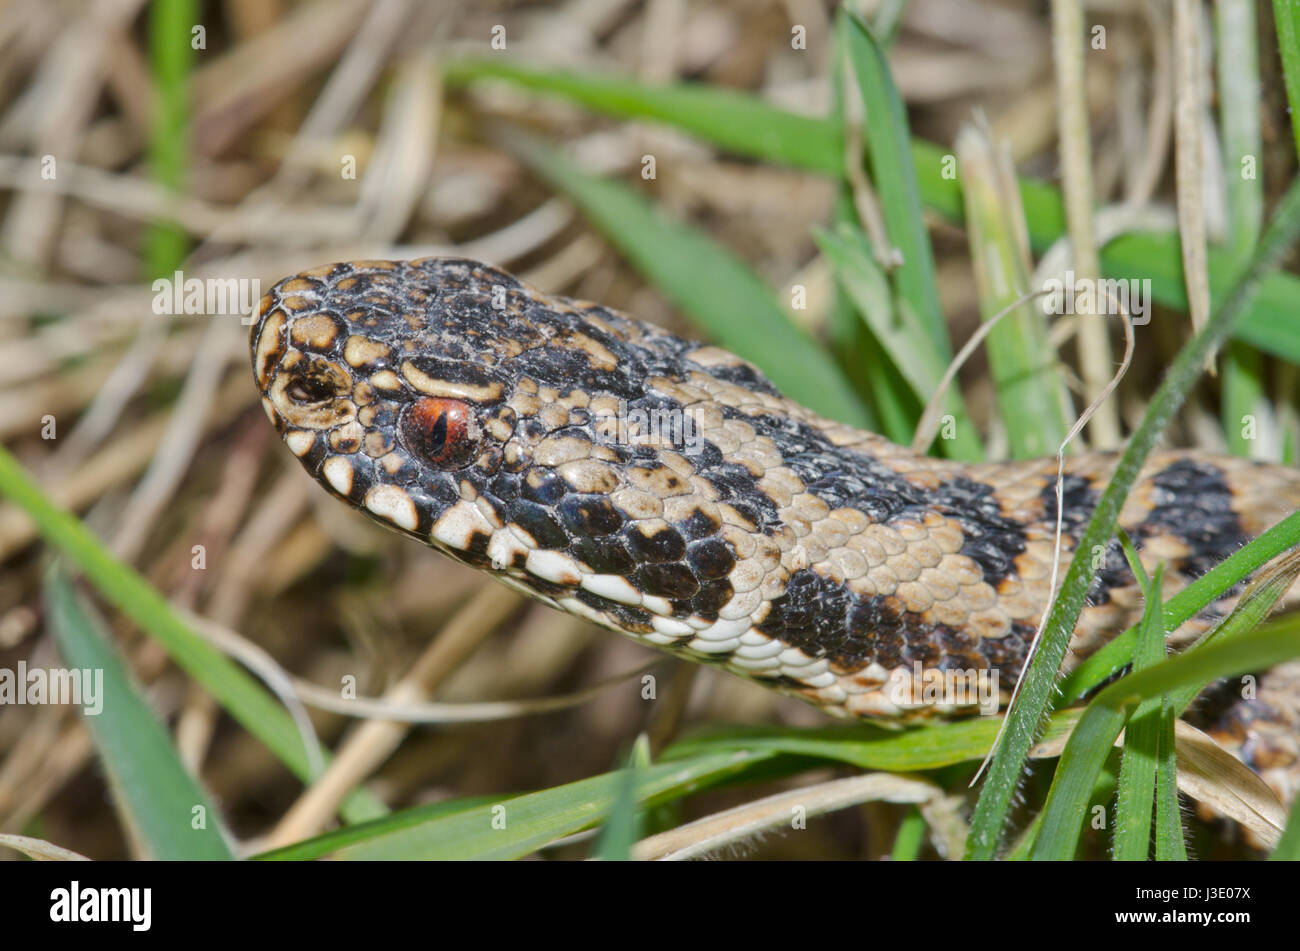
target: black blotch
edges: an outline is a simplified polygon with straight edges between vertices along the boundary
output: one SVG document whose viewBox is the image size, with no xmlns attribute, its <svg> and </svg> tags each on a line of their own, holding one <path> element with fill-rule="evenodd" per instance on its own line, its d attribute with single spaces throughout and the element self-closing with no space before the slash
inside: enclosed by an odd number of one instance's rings
<svg viewBox="0 0 1300 951">
<path fill-rule="evenodd" d="M 687 549 L 686 559 L 700 579 L 715 579 L 727 577 L 735 564 L 735 558 L 730 546 L 720 538 L 708 538 L 703 540 L 694 542 Z"/>
<path fill-rule="evenodd" d="M 931 621 L 905 609 L 895 596 L 864 597 L 814 571 L 806 570 L 792 575 L 785 592 L 773 601 L 770 612 L 757 629 L 798 648 L 813 658 L 828 657 L 837 669 L 853 673 L 875 662 L 888 669 L 918 661 L 927 666 L 967 669 L 997 668 L 1003 676 L 1013 676 L 1025 656 L 1027 639 L 1033 636 L 1033 628 L 1018 623 L 1001 639 L 976 639 L 974 635 Z"/>
<path fill-rule="evenodd" d="M 374 484 L 373 462 L 367 465 L 360 464 L 363 457 L 359 456 L 354 458 L 350 495 L 346 497 L 359 504 L 363 500 L 366 493 Z M 330 492 L 336 494 L 334 488 L 327 480 L 321 479 L 321 483 Z"/>
<path fill-rule="evenodd" d="M 1088 479 L 1075 474 L 1066 474 L 1062 480 L 1062 494 L 1063 504 L 1061 512 L 1062 528 L 1063 533 L 1077 537 L 1086 525 L 1091 516 L 1097 501 L 1097 494 L 1092 488 Z M 1041 491 L 1039 495 L 1045 514 L 1044 523 L 1054 531 L 1057 514 L 1057 506 L 1055 480 L 1051 480 Z"/>
<path fill-rule="evenodd" d="M 638 377 L 617 370 L 610 372 L 593 367 L 590 356 L 583 350 L 559 346 L 549 346 L 529 349 L 511 359 L 512 371 L 551 385 L 562 391 L 576 383 L 587 392 L 602 390 L 622 399 L 631 400 L 640 397 L 644 391 L 644 377 Z M 563 321 L 589 336 L 596 337 L 595 329 L 583 324 L 579 327 L 573 318 Z M 616 348 L 632 355 L 626 345 L 616 344 Z M 546 312 L 549 317 L 554 312 Z"/>
<path fill-rule="evenodd" d="M 1078 540 L 1096 506 L 1098 495 L 1087 478 L 1074 474 L 1068 474 L 1063 477 L 1061 519 L 1063 536 Z M 1112 590 L 1132 584 L 1134 579 L 1118 540 L 1113 540 L 1108 546 L 1088 593 L 1089 604 L 1100 605 L 1109 602 Z M 1047 529 L 1054 532 L 1058 510 L 1056 496 L 1055 482 L 1050 480 L 1038 494 L 1045 513 L 1043 523 Z M 1141 548 L 1141 539 L 1134 539 L 1135 546 Z"/>
<path fill-rule="evenodd" d="M 1001 686 L 1009 690 L 1018 675 L 1035 632 L 1034 626 L 1017 621 L 1012 623 L 1012 630 L 1000 638 L 982 638 L 977 652 L 985 659 L 986 666 L 1000 671 Z"/>
<path fill-rule="evenodd" d="M 941 649 L 933 642 L 934 631 L 929 638 L 916 638 L 908 642 L 905 646 L 902 653 L 902 659 L 904 663 L 909 665 L 918 662 L 925 666 L 935 666 L 942 658 Z"/>
<path fill-rule="evenodd" d="M 535 503 L 523 500 L 517 500 L 510 505 L 510 520 L 531 535 L 542 549 L 558 549 L 566 547 L 570 541 L 569 535 L 555 519 L 547 508 Z"/>
<path fill-rule="evenodd" d="M 889 669 L 903 662 L 903 655 L 910 639 L 929 638 L 935 625 L 921 623 L 918 618 L 907 618 L 894 599 L 879 597 L 857 598 L 849 608 L 845 639 L 839 648 L 838 656 L 851 663 L 860 662 L 865 665 L 874 661 Z"/>
<path fill-rule="evenodd" d="M 886 523 L 904 519 L 920 520 L 928 511 L 938 511 L 955 522 L 964 534 L 963 552 L 980 564 L 988 583 L 995 585 L 1014 572 L 1014 558 L 1024 550 L 1025 536 L 1020 524 L 1002 514 L 992 487 L 961 476 L 946 480 L 933 489 L 920 489 L 868 454 L 835 446 L 815 428 L 791 418 L 773 415 L 744 416 L 736 411 L 723 409 L 726 418 L 743 418 L 759 435 L 771 438 L 782 454 L 784 464 L 803 481 L 808 491 L 822 499 L 830 508 L 855 507 L 873 521 Z M 775 508 L 761 491 L 753 491 L 753 478 L 742 466 L 724 465 L 702 473 L 716 485 L 724 501 L 742 500 L 759 503 L 758 530 L 770 535 L 781 525 Z"/>
<path fill-rule="evenodd" d="M 490 534 L 478 530 L 471 532 L 468 541 L 467 550 L 472 554 L 486 557 L 487 549 L 491 538 Z"/>
<path fill-rule="evenodd" d="M 681 564 L 647 564 L 640 567 L 633 576 L 632 583 L 637 589 L 649 594 L 675 600 L 684 600 L 692 598 L 699 590 L 700 584 L 688 567 Z"/>
<path fill-rule="evenodd" d="M 720 612 L 731 600 L 734 594 L 734 590 L 729 580 L 723 579 L 703 581 L 697 594 L 687 602 L 674 603 L 675 611 L 680 610 L 683 615 L 694 614 L 707 621 L 716 621 Z"/>
<path fill-rule="evenodd" d="M 313 440 L 309 449 L 303 456 L 299 457 L 308 471 L 318 473 L 316 477 L 322 481 L 319 470 L 326 458 L 333 455 L 333 451 L 328 447 L 326 439 L 318 435 Z"/>
<path fill-rule="evenodd" d="M 526 500 L 549 506 L 557 504 L 571 489 L 562 477 L 553 469 L 541 467 L 533 467 L 522 480 L 520 491 L 521 497 Z"/>
<path fill-rule="evenodd" d="M 398 408 L 393 404 L 387 401 L 382 401 L 377 406 L 372 423 L 369 428 L 378 432 L 391 434 L 395 432 L 398 420 Z"/>
<path fill-rule="evenodd" d="M 710 467 L 698 469 L 699 474 L 710 482 L 717 490 L 720 501 L 744 510 L 746 515 L 760 531 L 770 534 L 778 530 L 782 524 L 776 504 L 758 487 L 757 480 L 747 468 L 737 463 L 720 462 Z"/>
<path fill-rule="evenodd" d="M 640 562 L 660 563 L 678 561 L 684 557 L 686 549 L 685 541 L 677 530 L 671 526 L 662 527 L 651 535 L 644 534 L 639 525 L 629 525 L 625 535 L 627 546 L 632 555 Z"/>
<path fill-rule="evenodd" d="M 628 552 L 621 539 L 616 536 L 597 537 L 579 537 L 574 539 L 570 547 L 570 553 L 597 573 L 626 576 L 636 569 L 636 562 Z"/>
<path fill-rule="evenodd" d="M 1231 508 L 1232 494 L 1219 468 L 1213 464 L 1190 459 L 1180 459 L 1152 478 L 1151 498 L 1156 505 L 1136 530 L 1143 538 L 1166 532 L 1185 541 L 1193 553 L 1179 563 L 1180 571 L 1192 579 L 1198 578 L 1243 545 L 1249 538 L 1242 529 L 1238 516 Z"/>
<path fill-rule="evenodd" d="M 961 477 L 939 485 L 931 501 L 932 506 L 957 524 L 963 532 L 964 540 L 960 553 L 974 559 L 983 569 L 985 581 L 994 586 L 1016 572 L 1014 558 L 1025 551 L 1026 539 L 1023 526 L 1002 514 L 991 486 Z"/>
<path fill-rule="evenodd" d="M 756 506 L 742 500 L 734 499 L 728 502 L 737 514 L 755 526 L 763 526 L 762 516 L 759 510 Z"/>
<path fill-rule="evenodd" d="M 757 626 L 760 631 L 783 641 L 813 657 L 824 657 L 839 647 L 847 633 L 845 625 L 849 607 L 854 597 L 848 588 L 810 570 L 804 570 L 791 575 L 784 592 L 773 601 L 768 616 Z"/>
<path fill-rule="evenodd" d="M 436 503 L 441 510 L 454 504 L 460 500 L 460 493 L 456 479 L 449 473 L 439 471 L 424 474 L 421 487 Z"/>
<path fill-rule="evenodd" d="M 574 536 L 598 536 L 611 534 L 619 530 L 623 525 L 624 521 L 623 517 L 606 497 L 601 495 L 572 494 L 564 498 L 557 507 L 561 521 Z"/>
<path fill-rule="evenodd" d="M 487 491 L 499 499 L 506 500 L 513 500 L 519 496 L 520 488 L 520 479 L 518 474 L 509 472 L 499 472 L 488 482 Z"/>
<path fill-rule="evenodd" d="M 723 464 L 724 457 L 720 449 L 713 442 L 703 441 L 697 448 L 692 458 L 693 465 L 697 468 L 706 470 Z"/>
<path fill-rule="evenodd" d="M 720 521 L 699 508 L 695 508 L 689 517 L 676 523 L 678 528 L 686 538 L 690 540 L 706 538 L 716 534 L 721 527 Z"/>
<path fill-rule="evenodd" d="M 754 391 L 779 396 L 779 391 L 761 374 L 748 364 L 741 364 L 732 366 L 712 366 L 700 369 L 717 379 L 739 385 Z"/>
</svg>

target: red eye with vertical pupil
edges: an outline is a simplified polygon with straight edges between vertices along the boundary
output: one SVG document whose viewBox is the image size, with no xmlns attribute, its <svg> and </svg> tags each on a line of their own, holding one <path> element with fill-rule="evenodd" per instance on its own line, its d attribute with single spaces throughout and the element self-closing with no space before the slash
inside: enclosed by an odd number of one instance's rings
<svg viewBox="0 0 1300 951">
<path fill-rule="evenodd" d="M 463 468 L 478 458 L 481 441 L 481 433 L 476 417 L 467 403 L 457 400 L 427 397 L 418 400 L 408 407 L 403 416 L 401 426 L 404 439 L 409 449 L 434 465 L 444 468 Z"/>
</svg>

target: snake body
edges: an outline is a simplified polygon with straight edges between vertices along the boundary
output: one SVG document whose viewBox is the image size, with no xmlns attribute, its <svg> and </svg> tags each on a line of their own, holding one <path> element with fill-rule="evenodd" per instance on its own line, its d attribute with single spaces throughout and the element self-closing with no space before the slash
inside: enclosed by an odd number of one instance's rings
<svg viewBox="0 0 1300 951">
<path fill-rule="evenodd" d="M 461 258 L 351 262 L 318 267 L 279 282 L 262 300 L 251 336 L 252 366 L 267 414 L 293 453 L 327 491 L 377 520 L 546 603 L 651 645 L 715 665 L 812 702 L 832 714 L 894 720 L 967 711 L 973 701 L 914 689 L 934 671 L 997 671 L 1002 700 L 1010 691 L 1049 598 L 1057 516 L 1055 459 L 970 465 L 918 455 L 875 435 L 823 418 L 783 396 L 754 366 L 719 348 L 692 342 L 597 304 L 544 295 L 499 269 Z M 1137 481 L 1119 517 L 1149 570 L 1164 561 L 1168 596 L 1300 505 L 1300 475 L 1282 467 L 1188 451 L 1155 453 Z M 1282 776 L 1296 763 L 1294 697 L 1289 686 L 1233 706 L 1216 727 L 1254 768 Z M 1093 651 L 1138 618 L 1140 591 L 1117 543 L 1093 556 L 1100 567 L 1070 647 L 1074 660 Z M 1062 491 L 1062 572 L 1117 459 L 1112 453 L 1068 457 Z M 1227 610 L 1238 590 L 1170 635 L 1173 646 L 1188 642 Z"/>
</svg>

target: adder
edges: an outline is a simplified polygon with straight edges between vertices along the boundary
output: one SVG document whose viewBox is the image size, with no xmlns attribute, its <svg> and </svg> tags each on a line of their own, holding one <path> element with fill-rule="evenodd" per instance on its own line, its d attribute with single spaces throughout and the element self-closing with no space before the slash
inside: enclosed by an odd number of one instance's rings
<svg viewBox="0 0 1300 951">
<path fill-rule="evenodd" d="M 995 671 L 1004 703 L 1047 604 L 1055 538 L 1057 463 L 1054 459 L 972 464 L 930 458 L 817 414 L 786 398 L 753 365 L 718 347 L 692 342 L 598 304 L 545 295 L 500 270 L 469 259 L 431 258 L 415 261 L 357 261 L 317 267 L 279 282 L 262 300 L 250 338 L 253 369 L 267 415 L 291 451 L 326 491 L 372 518 L 562 611 L 813 703 L 832 715 L 892 720 L 970 713 L 970 700 L 913 689 L 934 671 Z M 1192 451 L 1153 454 L 1119 517 L 1149 571 L 1165 562 L 1165 593 L 1170 595 L 1300 505 L 1300 474 L 1284 467 Z M 1255 696 L 1224 705 L 1209 725 L 1213 734 L 1290 800 L 1300 775 L 1300 665 L 1290 663 L 1261 676 Z M 1140 616 L 1141 593 L 1114 542 L 1102 561 L 1071 642 L 1072 660 L 1093 652 Z M 1068 560 L 1116 460 L 1103 452 L 1067 458 L 1063 489 L 1063 558 Z M 1230 608 L 1238 588 L 1169 635 L 1173 649 L 1186 644 Z"/>
</svg>

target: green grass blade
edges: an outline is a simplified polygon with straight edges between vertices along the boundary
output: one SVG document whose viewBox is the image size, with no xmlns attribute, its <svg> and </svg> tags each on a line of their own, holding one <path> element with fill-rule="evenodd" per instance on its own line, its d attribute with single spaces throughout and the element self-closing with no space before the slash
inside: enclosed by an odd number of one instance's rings
<svg viewBox="0 0 1300 951">
<path fill-rule="evenodd" d="M 1209 644 L 1232 639 L 1254 629 L 1271 614 L 1277 603 L 1291 588 L 1300 572 L 1300 553 L 1293 551 L 1261 573 L 1241 596 L 1228 616 L 1215 625 L 1192 649 L 1200 649 Z M 1198 685 L 1191 685 L 1170 695 L 1169 699 L 1176 714 L 1181 715 L 1204 688 L 1208 686 L 1208 682 Z"/>
<path fill-rule="evenodd" d="M 1114 859 L 1128 861 L 1145 860 L 1149 853 L 1163 700 L 1145 700 L 1131 718 L 1126 730 L 1119 777 L 1116 809 Z M 1158 663 L 1165 656 L 1162 602 L 1163 562 L 1144 591 L 1145 607 L 1133 662 L 1134 670 L 1141 670 Z"/>
<path fill-rule="evenodd" d="M 1260 353 L 1252 346 L 1241 341 L 1230 341 L 1224 352 L 1221 397 L 1221 420 L 1229 450 L 1235 455 L 1247 458 L 1253 456 L 1255 441 L 1247 436 L 1248 430 L 1246 424 L 1249 417 L 1260 418 L 1267 405 L 1263 382 L 1264 368 Z"/>
<path fill-rule="evenodd" d="M 907 309 L 895 312 L 888 280 L 860 231 L 842 227 L 835 233 L 819 230 L 814 235 L 817 244 L 829 262 L 837 282 L 855 304 L 857 311 L 913 393 L 923 406 L 937 389 L 948 363 L 931 345 L 913 312 Z"/>
<path fill-rule="evenodd" d="M 1300 232 L 1300 178 L 1289 187 L 1245 274 L 1208 324 L 1180 350 L 1127 445 L 1075 549 L 1084 553 L 1104 548 L 1113 535 L 1121 507 L 1145 459 L 1204 367 L 1207 357 L 1216 350 L 1245 311 L 1264 274 L 1275 268 Z M 990 859 L 996 854 L 1011 798 L 1038 727 L 1051 702 L 1054 682 L 1092 579 L 1091 558 L 1073 558 L 1049 614 L 1039 650 L 1030 661 L 1019 695 L 1008 712 L 1006 733 L 995 752 L 974 813 L 968 845 L 968 857 Z"/>
<path fill-rule="evenodd" d="M 864 406 L 837 364 L 811 337 L 791 322 L 764 283 L 743 261 L 694 229 L 673 220 L 631 189 L 617 182 L 584 173 L 559 152 L 522 137 L 515 144 L 532 167 L 578 205 L 591 222 L 615 244 L 626 258 L 719 344 L 758 365 L 786 395 L 831 418 L 862 427 L 870 420 Z"/>
<path fill-rule="evenodd" d="M 374 833 L 368 839 L 342 847 L 335 855 L 340 858 L 366 860 L 401 860 L 424 859 L 455 860 L 514 859 L 527 855 L 563 837 L 598 824 L 610 814 L 618 799 L 623 781 L 622 770 L 529 794 L 500 800 L 410 825 L 400 812 L 370 825 Z M 658 804 L 729 778 L 773 755 L 765 752 L 725 752 L 643 769 L 636 790 L 636 802 L 642 807 Z"/>
<path fill-rule="evenodd" d="M 1185 313 L 1188 307 L 1183 274 L 1177 255 L 1179 246 L 1177 234 L 1127 234 L 1107 244 L 1100 255 L 1106 276 L 1150 280 L 1152 300 Z M 1300 295 L 1300 280 L 1290 274 L 1274 273 L 1262 282 L 1258 295 L 1233 331 L 1233 337 L 1291 362 L 1300 362 L 1300 323 L 1291 319 L 1293 303 Z M 1220 307 L 1241 272 L 1240 264 L 1219 248 L 1210 248 L 1208 258 L 1212 307 Z"/>
<path fill-rule="evenodd" d="M 1030 857 L 1034 844 L 1041 829 L 1041 824 L 1043 815 L 1041 811 L 1034 815 L 1029 824 L 1021 833 L 1004 855 L 1004 861 L 1027 861 Z"/>
<path fill-rule="evenodd" d="M 1300 159 L 1300 0 L 1273 0 L 1274 19 L 1281 58 L 1297 155 Z"/>
<path fill-rule="evenodd" d="M 1222 140 L 1229 219 L 1228 248 L 1241 267 L 1245 266 L 1257 242 L 1264 218 L 1264 196 L 1262 170 L 1258 167 L 1263 154 L 1260 120 L 1260 99 L 1259 60 L 1256 33 L 1255 0 L 1216 0 L 1215 11 L 1217 37 L 1216 52 L 1216 72 L 1219 101 L 1219 122 Z"/>
<path fill-rule="evenodd" d="M 1034 844 L 1041 829 L 1043 814 L 1041 811 L 1034 815 L 1015 843 L 1009 848 L 1004 858 L 1008 861 L 1026 861 L 1030 859 Z M 1102 770 L 1098 776 L 1089 798 L 1090 803 L 1101 804 L 1110 801 L 1115 794 L 1118 781 L 1117 772 L 1114 768 L 1115 757 L 1112 755 L 1107 757 Z"/>
<path fill-rule="evenodd" d="M 940 375 L 954 356 L 939 298 L 933 253 L 923 212 L 906 111 L 884 55 L 866 23 L 847 7 L 840 7 L 834 35 L 839 53 L 850 66 L 865 112 L 863 133 L 874 187 L 890 243 L 901 255 L 901 263 L 887 271 L 893 299 L 891 311 L 899 317 L 898 323 L 910 326 L 903 340 L 892 341 L 878 334 L 880 320 L 862 310 L 883 350 L 915 387 L 915 382 L 904 365 L 914 354 L 938 363 Z M 970 460 L 983 459 L 983 446 L 956 389 L 951 389 L 943 396 L 946 411 L 953 417 L 952 439 L 940 444 L 946 456 Z M 919 393 L 922 407 L 928 402 L 936 388 L 929 386 Z"/>
<path fill-rule="evenodd" d="M 179 195 L 183 188 L 188 169 L 190 110 L 189 84 L 194 58 L 191 36 L 193 25 L 201 19 L 196 0 L 157 0 L 149 10 L 149 54 L 152 71 L 154 99 L 150 128 L 148 159 L 152 179 L 170 191 Z M 188 237 L 180 225 L 172 221 L 156 221 L 150 225 L 146 237 L 146 265 L 150 279 L 171 275 L 181 264 L 188 249 Z"/>
<path fill-rule="evenodd" d="M 274 861 L 307 861 L 322 858 L 337 852 L 347 846 L 365 842 L 379 834 L 390 834 L 441 818 L 500 802 L 500 796 L 482 795 L 434 803 L 390 813 L 376 819 L 340 827 L 329 832 L 251 857 L 255 860 Z"/>
<path fill-rule="evenodd" d="M 958 135 L 956 147 L 962 179 L 972 264 L 976 279 L 982 320 L 988 322 L 1029 292 L 1031 269 L 1023 210 L 1007 160 L 982 128 L 969 124 Z M 1055 354 L 1050 345 L 1043 313 L 1031 302 L 1023 302 L 1003 317 L 985 340 L 1000 415 L 1007 434 L 1011 458 L 1033 458 L 1056 453 L 1074 421 L 1068 394 L 1058 373 Z"/>
<path fill-rule="evenodd" d="M 925 839 L 926 822 L 919 810 L 915 807 L 910 809 L 899 825 L 889 857 L 894 861 L 916 861 Z"/>
<path fill-rule="evenodd" d="M 1123 726 L 1128 712 L 1146 698 L 1157 697 L 1185 686 L 1270 667 L 1300 655 L 1300 619 L 1290 617 L 1263 630 L 1171 657 L 1151 667 L 1130 674 L 1101 691 L 1084 712 L 1065 747 L 1045 805 L 1043 823 L 1031 856 L 1036 859 L 1062 860 L 1072 858 L 1095 779 Z"/>
<path fill-rule="evenodd" d="M 843 146 L 837 121 L 795 115 L 750 96 L 700 84 L 645 85 L 617 77 L 557 72 L 520 66 L 496 58 L 452 63 L 444 75 L 455 84 L 496 78 L 539 93 L 561 96 L 600 112 L 625 119 L 651 119 L 668 124 L 734 153 L 794 166 L 838 178 L 842 175 Z M 1171 308 L 1188 310 L 1177 233 L 1129 233 L 1113 240 L 1101 250 L 1103 270 L 1107 277 L 1137 280 L 1150 279 L 1153 300 Z M 1300 299 L 1300 278 L 1276 272 L 1265 279 L 1258 296 L 1234 332 L 1235 337 L 1292 362 L 1300 363 L 1300 323 L 1292 320 L 1294 300 Z M 949 150 L 921 140 L 912 140 L 911 153 L 922 203 L 957 224 L 964 220 L 961 184 L 944 170 Z M 1061 194 L 1045 182 L 1020 178 L 1019 187 L 1031 248 L 1041 252 L 1061 238 L 1066 229 Z M 1218 304 L 1233 285 L 1240 266 L 1227 252 L 1211 247 L 1209 257 L 1212 303 Z"/>
<path fill-rule="evenodd" d="M 819 248 L 829 262 L 838 288 L 846 294 L 870 332 L 879 360 L 872 368 L 879 386 L 873 389 L 879 404 L 894 406 L 886 418 L 893 424 L 885 435 L 904 444 L 911 441 L 920 410 L 937 390 L 949 360 L 936 350 L 910 308 L 902 305 L 896 308 L 890 285 L 859 228 L 841 224 L 834 233 L 819 229 L 813 234 Z M 956 459 L 981 459 L 983 452 L 976 430 L 955 393 L 950 391 L 946 406 L 954 418 L 953 439 L 945 441 L 945 454 Z M 911 399 L 904 402 L 898 399 L 898 386 L 903 385 Z"/>
<path fill-rule="evenodd" d="M 703 138 L 730 152 L 815 171 L 836 177 L 842 172 L 842 144 L 838 128 L 825 120 L 797 115 L 775 107 L 744 93 L 698 83 L 648 85 L 618 76 L 574 73 L 528 68 L 497 58 L 486 60 L 463 60 L 449 64 L 443 76 L 451 84 L 487 79 L 506 81 L 527 89 L 561 96 L 599 112 L 622 117 L 656 120 Z"/>
<path fill-rule="evenodd" d="M 915 424 L 922 410 L 921 405 L 881 345 L 871 334 L 856 305 L 838 280 L 834 284 L 834 297 L 831 307 L 831 343 L 834 355 L 848 377 L 854 381 L 857 391 L 867 395 L 873 421 L 868 428 L 898 443 L 908 443 L 915 431 Z"/>
<path fill-rule="evenodd" d="M 884 56 L 866 24 L 846 7 L 840 9 L 836 26 L 836 40 L 853 68 L 865 110 L 865 135 L 873 178 L 889 238 L 902 255 L 902 264 L 891 274 L 898 299 L 907 303 L 920 325 L 929 335 L 935 351 L 951 360 L 952 351 L 939 301 L 932 248 L 924 222 L 917 175 L 910 152 L 911 139 L 905 110 Z"/>
<path fill-rule="evenodd" d="M 1300 544 L 1300 511 L 1287 517 L 1248 543 L 1167 601 L 1164 608 L 1166 630 L 1174 630 L 1214 601 L 1230 588 L 1280 554 Z M 1082 662 L 1060 682 L 1061 701 L 1068 704 L 1095 687 L 1128 664 L 1133 652 L 1137 627 L 1133 626 Z"/>
<path fill-rule="evenodd" d="M 1178 715 L 1167 696 L 1162 703 L 1157 750 L 1155 857 L 1157 861 L 1187 861 L 1185 831 L 1183 825 L 1176 780 L 1175 721 Z"/>
<path fill-rule="evenodd" d="M 56 564 L 48 573 L 44 588 L 45 600 L 60 654 L 70 668 L 90 672 L 103 683 L 92 707 L 82 695 L 83 710 L 99 709 L 85 717 L 120 813 L 150 858 L 162 860 L 227 860 L 234 858 L 219 814 L 204 791 L 184 767 L 165 729 L 133 686 L 121 658 L 112 646 L 103 625 L 77 593 L 61 568 Z"/>
<path fill-rule="evenodd" d="M 832 354 L 843 368 L 859 393 L 864 395 L 878 420 L 872 429 L 896 442 L 905 443 L 910 440 L 924 405 L 911 391 L 881 345 L 873 336 L 854 303 L 838 281 L 832 281 L 833 294 L 828 321 Z M 831 215 L 836 230 L 861 228 L 852 185 L 846 176 L 840 179 Z M 832 114 L 842 126 L 846 88 L 845 78 L 849 66 L 841 56 L 832 56 L 830 61 Z"/>
<path fill-rule="evenodd" d="M 643 732 L 638 738 L 628 759 L 628 765 L 621 772 L 618 795 L 610 814 L 603 826 L 594 857 L 604 861 L 630 861 L 632 848 L 641 836 L 642 819 L 637 800 L 637 793 L 644 769 L 650 766 L 649 737 Z"/>
<path fill-rule="evenodd" d="M 138 573 L 118 560 L 75 517 L 51 503 L 7 450 L 0 446 L 0 495 L 7 496 L 30 515 L 46 542 L 61 551 L 94 586 L 104 598 L 165 648 L 174 661 L 217 699 L 232 716 L 263 743 L 300 779 L 310 780 L 309 760 L 299 732 L 289 715 L 256 681 L 187 627 L 164 598 Z M 346 798 L 341 813 L 351 821 L 362 821 L 386 810 L 382 803 L 361 789 Z"/>
<path fill-rule="evenodd" d="M 981 717 L 973 719 L 934 724 L 907 730 L 887 729 L 866 724 L 809 729 L 733 726 L 685 737 L 664 751 L 661 758 L 665 762 L 712 753 L 744 751 L 761 751 L 843 763 L 864 769 L 904 772 L 936 769 L 958 763 L 976 761 L 985 756 L 996 736 L 999 724 L 999 717 Z M 1078 715 L 1078 711 L 1061 711 L 1049 719 L 1044 739 L 1056 739 L 1068 734 Z"/>
<path fill-rule="evenodd" d="M 1263 153 L 1260 125 L 1259 61 L 1256 37 L 1255 0 L 1218 0 L 1214 7 L 1217 37 L 1216 68 L 1219 102 L 1219 116 L 1229 216 L 1228 250 L 1239 265 L 1244 267 L 1256 243 L 1264 214 L 1264 194 L 1260 163 Z M 1245 435 L 1244 417 L 1259 414 L 1265 397 L 1262 379 L 1263 367 L 1259 353 L 1249 345 L 1235 340 L 1224 350 L 1221 416 L 1229 448 L 1234 454 L 1249 458 L 1254 444 Z"/>
</svg>

